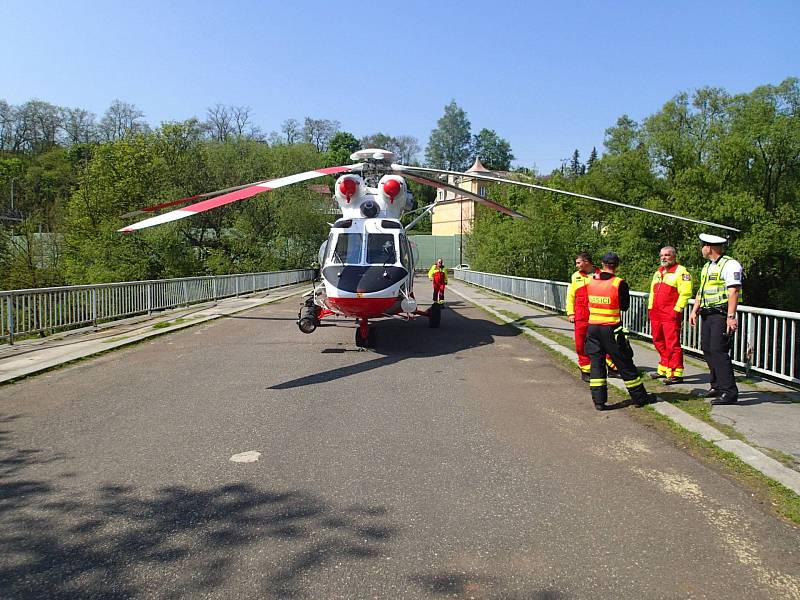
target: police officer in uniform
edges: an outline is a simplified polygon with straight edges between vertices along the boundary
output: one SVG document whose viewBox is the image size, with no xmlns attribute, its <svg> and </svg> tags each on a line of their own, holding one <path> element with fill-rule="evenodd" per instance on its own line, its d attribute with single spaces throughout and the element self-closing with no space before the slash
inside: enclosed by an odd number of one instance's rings
<svg viewBox="0 0 800 600">
<path fill-rule="evenodd" d="M 700 287 L 689 319 L 691 326 L 695 325 L 698 313 L 702 316 L 701 337 L 701 348 L 710 371 L 711 389 L 703 395 L 712 399 L 711 405 L 736 404 L 738 397 L 738 389 L 735 382 L 730 355 L 734 335 L 738 326 L 736 310 L 741 297 L 743 271 L 740 263 L 722 252 L 727 241 L 724 237 L 707 234 L 700 234 L 703 257 L 709 261 L 704 265 L 701 275 Z"/>
<path fill-rule="evenodd" d="M 619 262 L 619 256 L 613 252 L 609 252 L 602 256 L 602 270 L 586 284 L 589 307 L 589 325 L 585 349 L 591 360 L 590 383 L 592 399 L 597 410 L 604 410 L 608 400 L 606 359 L 607 353 L 616 365 L 633 402 L 640 406 L 655 400 L 654 396 L 648 395 L 638 371 L 633 362 L 633 351 L 626 337 L 627 332 L 622 325 L 621 313 L 629 308 L 630 301 L 628 284 L 621 278 L 615 275 Z"/>
</svg>

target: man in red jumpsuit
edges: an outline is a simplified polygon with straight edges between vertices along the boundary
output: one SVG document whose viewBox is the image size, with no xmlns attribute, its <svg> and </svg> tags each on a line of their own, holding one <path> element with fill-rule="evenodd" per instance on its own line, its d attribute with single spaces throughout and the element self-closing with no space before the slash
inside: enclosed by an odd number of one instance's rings
<svg viewBox="0 0 800 600">
<path fill-rule="evenodd" d="M 586 252 L 580 252 L 575 259 L 575 266 L 577 271 L 572 274 L 567 293 L 566 311 L 569 322 L 574 323 L 574 334 L 578 365 L 581 372 L 581 376 L 584 381 L 589 381 L 590 367 L 590 360 L 584 349 L 588 326 L 589 314 L 586 284 L 591 277 L 600 271 L 593 265 L 590 255 Z"/>
<path fill-rule="evenodd" d="M 443 265 L 443 259 L 439 258 L 429 271 L 428 274 L 429 279 L 433 281 L 433 302 L 436 303 L 443 304 L 445 287 L 448 282 L 447 272 Z"/>
<path fill-rule="evenodd" d="M 675 248 L 667 246 L 660 250 L 660 266 L 654 274 L 651 284 L 648 306 L 653 341 L 660 357 L 657 372 L 649 374 L 653 378 L 664 378 L 664 384 L 682 383 L 684 371 L 683 356 L 680 339 L 681 329 L 683 321 L 683 311 L 692 295 L 692 279 L 687 269 L 678 263 Z"/>
<path fill-rule="evenodd" d="M 582 252 L 576 255 L 575 262 L 576 272 L 572 274 L 567 293 L 566 311 L 569 322 L 574 324 L 574 333 L 576 354 L 582 380 L 588 383 L 590 378 L 590 358 L 585 352 L 585 343 L 589 325 L 589 311 L 588 298 L 585 286 L 595 274 L 600 272 L 599 268 L 595 267 L 588 252 Z M 616 370 L 612 361 L 607 356 L 607 364 L 611 376 L 616 376 Z"/>
</svg>

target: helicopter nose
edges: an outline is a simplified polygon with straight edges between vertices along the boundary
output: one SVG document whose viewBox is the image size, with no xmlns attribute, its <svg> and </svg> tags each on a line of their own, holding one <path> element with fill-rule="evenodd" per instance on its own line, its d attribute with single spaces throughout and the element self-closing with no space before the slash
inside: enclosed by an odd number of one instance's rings
<svg viewBox="0 0 800 600">
<path fill-rule="evenodd" d="M 322 277 L 333 286 L 342 291 L 354 293 L 374 293 L 388 288 L 400 282 L 407 276 L 408 272 L 405 268 L 396 266 L 365 266 L 361 265 L 341 266 L 341 265 L 323 268 Z"/>
</svg>

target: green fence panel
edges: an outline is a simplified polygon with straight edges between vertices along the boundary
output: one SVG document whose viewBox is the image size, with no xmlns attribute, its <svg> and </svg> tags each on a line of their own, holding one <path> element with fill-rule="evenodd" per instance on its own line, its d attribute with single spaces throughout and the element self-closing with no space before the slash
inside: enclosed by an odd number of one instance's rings
<svg viewBox="0 0 800 600">
<path fill-rule="evenodd" d="M 462 263 L 469 263 L 469 259 L 466 253 L 466 247 L 462 247 L 462 237 L 457 235 L 455 236 L 443 236 L 421 235 L 410 235 L 409 237 L 417 246 L 419 254 L 419 260 L 416 268 L 422 270 L 427 270 L 439 258 L 443 259 L 446 267 L 451 268 Z"/>
</svg>

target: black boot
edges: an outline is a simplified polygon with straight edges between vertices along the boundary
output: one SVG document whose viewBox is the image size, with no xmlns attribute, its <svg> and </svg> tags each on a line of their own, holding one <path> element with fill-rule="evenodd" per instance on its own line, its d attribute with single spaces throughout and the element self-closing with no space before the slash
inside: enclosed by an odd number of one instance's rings
<svg viewBox="0 0 800 600">
<path fill-rule="evenodd" d="M 600 411 L 605 410 L 608 398 L 608 391 L 606 386 L 598 387 L 591 387 L 591 393 L 593 402 L 596 409 Z"/>
<path fill-rule="evenodd" d="M 710 403 L 712 405 L 734 405 L 738 403 L 738 398 L 734 397 L 726 392 L 717 397 L 712 399 Z"/>
<path fill-rule="evenodd" d="M 639 384 L 638 386 L 628 389 L 631 399 L 635 405 L 641 407 L 654 401 L 652 395 L 648 394 L 644 386 Z"/>
</svg>

